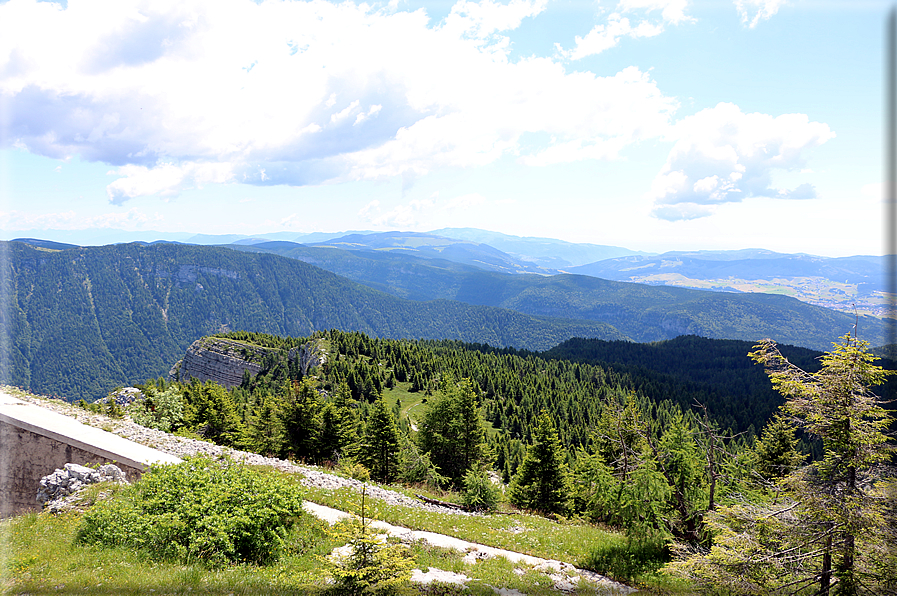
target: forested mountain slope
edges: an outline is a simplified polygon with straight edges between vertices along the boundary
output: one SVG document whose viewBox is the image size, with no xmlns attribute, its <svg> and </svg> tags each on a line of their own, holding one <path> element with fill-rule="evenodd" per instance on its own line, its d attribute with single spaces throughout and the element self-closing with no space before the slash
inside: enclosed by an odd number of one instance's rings
<svg viewBox="0 0 897 596">
<path fill-rule="evenodd" d="M 240 249 L 272 252 L 311 263 L 359 282 L 392 294 L 417 300 L 444 299 L 511 309 L 533 315 L 601 321 L 613 326 L 630 339 L 640 342 L 657 341 L 688 334 L 712 338 L 754 341 L 768 336 L 782 343 L 822 350 L 830 349 L 832 340 L 851 330 L 855 322 L 853 316 L 783 296 L 755 293 L 725 293 L 612 281 L 581 275 L 538 276 L 534 275 L 511 275 L 468 269 L 456 263 L 383 253 L 314 248 L 288 243 L 266 243 Z M 860 317 L 861 335 L 874 346 L 886 341 L 885 323 L 874 317 Z"/>
<path fill-rule="evenodd" d="M 720 424 L 737 432 L 749 430 L 759 431 L 760 426 L 782 402 L 782 397 L 772 386 L 762 367 L 757 366 L 747 355 L 755 347 L 752 341 L 710 339 L 694 336 L 681 336 L 675 339 L 649 343 L 640 343 L 573 338 L 543 353 L 542 357 L 562 359 L 599 366 L 614 371 L 623 378 L 626 386 L 659 400 L 672 400 L 687 409 L 699 402 L 713 409 Z M 781 349 L 792 363 L 808 371 L 817 371 L 820 366 L 818 359 L 823 352 L 782 344 Z"/>
<path fill-rule="evenodd" d="M 145 245 L 133 244 L 48 251 L 13 242 L 1 244 L 3 295 L 9 299 L 0 312 L 2 327 L 7 333 L 0 369 L 3 382 L 72 399 L 99 397 L 117 385 L 165 374 L 192 341 L 210 333 L 235 329 L 299 336 L 323 329 L 357 330 L 380 337 L 443 338 L 544 350 L 574 335 L 620 340 L 625 337 L 607 324 L 593 321 L 564 321 L 526 315 L 508 310 L 445 301 L 415 302 L 395 298 L 298 261 L 268 254 L 247 254 L 224 248 L 166 244 Z"/>
</svg>

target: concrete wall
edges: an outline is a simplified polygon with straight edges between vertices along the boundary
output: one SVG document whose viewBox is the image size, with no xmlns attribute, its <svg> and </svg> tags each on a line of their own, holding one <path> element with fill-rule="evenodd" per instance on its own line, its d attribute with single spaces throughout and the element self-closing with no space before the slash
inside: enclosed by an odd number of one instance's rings
<svg viewBox="0 0 897 596">
<path fill-rule="evenodd" d="M 114 463 L 125 472 L 129 481 L 139 478 L 144 469 L 123 464 L 98 454 L 34 432 L 16 427 L 15 425 L 0 421 L 0 468 L 0 518 L 32 510 L 39 510 L 40 506 L 36 500 L 37 489 L 41 478 L 70 462 L 85 465 L 104 463 Z"/>
<path fill-rule="evenodd" d="M 178 463 L 178 458 L 122 438 L 102 430 L 84 425 L 73 419 L 44 408 L 18 400 L 0 392 L 0 518 L 40 508 L 36 497 L 40 479 L 66 463 L 91 464 L 115 463 L 126 473 L 129 481 L 137 478 L 151 463 Z"/>
</svg>

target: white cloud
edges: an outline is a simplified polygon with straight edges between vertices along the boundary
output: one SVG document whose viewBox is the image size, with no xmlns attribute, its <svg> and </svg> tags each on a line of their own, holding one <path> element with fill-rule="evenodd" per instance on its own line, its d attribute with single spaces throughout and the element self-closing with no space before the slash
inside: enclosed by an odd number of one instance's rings
<svg viewBox="0 0 897 596">
<path fill-rule="evenodd" d="M 519 27 L 524 18 L 533 17 L 537 15 L 545 9 L 548 0 L 512 0 L 507 4 L 503 4 L 489 0 L 482 0 L 478 2 L 461 0 L 454 4 L 450 13 L 445 19 L 442 28 L 444 32 L 454 36 L 467 36 L 479 39 L 485 39 L 497 32 L 512 30 Z"/>
<path fill-rule="evenodd" d="M 660 11 L 664 21 L 673 24 L 678 24 L 682 22 L 693 22 L 694 18 L 687 15 L 685 11 L 688 5 L 688 0 L 619 0 L 618 9 L 627 12 L 638 10 L 644 10 L 650 13 L 656 10 Z"/>
<path fill-rule="evenodd" d="M 779 8 L 786 4 L 786 0 L 734 0 L 735 7 L 739 14 L 743 24 L 747 24 L 749 28 L 755 28 L 758 23 L 762 20 L 768 20 L 778 12 Z M 756 10 L 752 18 L 750 12 L 754 10 Z"/>
<path fill-rule="evenodd" d="M 776 117 L 758 113 L 744 114 L 735 104 L 721 103 L 715 107 L 703 110 L 676 123 L 669 134 L 675 143 L 662 170 L 654 180 L 650 194 L 655 203 L 654 216 L 663 219 L 690 219 L 712 214 L 716 205 L 758 196 L 786 199 L 810 199 L 816 197 L 815 188 L 808 182 L 791 189 L 775 188 L 771 179 L 776 170 L 802 170 L 806 150 L 819 145 L 836 136 L 825 123 L 810 122 L 804 114 L 787 114 Z"/>
<path fill-rule="evenodd" d="M 372 106 L 367 112 L 363 112 L 358 114 L 353 125 L 353 126 L 357 125 L 361 123 L 380 112 L 383 106 L 378 104 Z"/>
<path fill-rule="evenodd" d="M 435 199 L 423 199 L 419 200 L 413 200 L 406 204 L 399 204 L 386 213 L 381 213 L 380 203 L 377 199 L 370 202 L 357 213 L 359 217 L 376 226 L 403 229 L 414 228 L 418 222 L 418 214 L 434 206 Z"/>
<path fill-rule="evenodd" d="M 662 25 L 653 25 L 645 21 L 641 22 L 638 26 L 632 27 L 628 18 L 622 17 L 616 13 L 609 15 L 607 25 L 602 24 L 596 25 L 585 37 L 575 36 L 576 45 L 572 50 L 566 51 L 561 48 L 559 44 L 555 44 L 561 54 L 568 59 L 575 60 L 598 54 L 617 45 L 620 39 L 626 35 L 634 38 L 655 36 L 663 31 Z"/>
<path fill-rule="evenodd" d="M 335 114 L 331 115 L 331 123 L 338 123 L 345 119 L 349 117 L 351 113 L 355 111 L 358 106 L 360 102 L 356 100 L 351 103 L 346 108 Z"/>
<path fill-rule="evenodd" d="M 170 196 L 203 183 L 289 184 L 298 185 L 423 173 L 446 167 L 475 167 L 511 154 L 532 165 L 615 157 L 627 144 L 664 135 L 677 102 L 663 95 L 647 74 L 632 67 L 611 76 L 568 71 L 557 58 L 509 59 L 508 39 L 500 35 L 544 10 L 545 0 L 458 2 L 444 21 L 432 24 L 423 10 L 390 12 L 348 2 L 222 0 L 70 0 L 66 7 L 34 0 L 0 2 L 0 87 L 9 115 L 7 143 L 58 160 L 78 154 L 83 161 L 110 163 L 118 177 L 107 189 L 112 203 L 148 195 Z M 616 23 L 631 35 L 653 34 L 652 24 L 633 25 L 622 16 Z M 674 20 L 676 3 L 654 4 Z M 521 138 L 535 133 L 548 141 L 523 144 Z"/>
<path fill-rule="evenodd" d="M 150 168 L 137 165 L 126 165 L 108 173 L 122 177 L 107 185 L 107 193 L 110 203 L 120 204 L 130 199 L 145 195 L 175 196 L 185 189 L 194 187 L 199 188 L 208 183 L 223 183 L 231 181 L 234 177 L 230 164 L 224 163 L 188 163 L 180 165 L 163 164 Z M 265 168 L 259 171 L 262 182 L 266 179 Z"/>
</svg>

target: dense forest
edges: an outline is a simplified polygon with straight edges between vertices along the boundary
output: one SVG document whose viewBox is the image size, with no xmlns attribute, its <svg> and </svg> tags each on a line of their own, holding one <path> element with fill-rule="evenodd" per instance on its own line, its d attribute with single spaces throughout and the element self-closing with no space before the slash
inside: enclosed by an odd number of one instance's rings
<svg viewBox="0 0 897 596">
<path fill-rule="evenodd" d="M 868 585 L 872 594 L 897 581 L 889 552 L 896 513 L 888 493 L 891 442 L 885 433 L 892 418 L 869 389 L 886 381 L 863 343 L 847 336 L 808 371 L 791 362 L 773 341 L 760 342 L 748 356 L 778 390 L 779 402 L 744 421 L 759 431 L 735 433 L 720 420 L 739 419 L 730 408 L 743 408 L 745 403 L 704 401 L 687 395 L 676 401 L 650 394 L 650 385 L 634 386 L 631 376 L 596 364 L 549 358 L 528 352 L 455 342 L 377 339 L 361 333 L 332 330 L 298 338 L 236 331 L 216 336 L 267 349 L 260 372 L 228 390 L 211 382 L 151 380 L 140 386 L 145 398 L 130 408 L 132 417 L 143 424 L 269 455 L 332 465 L 355 477 L 460 490 L 466 501 L 481 508 L 493 506 L 498 497 L 486 474 L 492 469 L 502 475 L 507 501 L 520 508 L 554 516 L 574 516 L 624 529 L 632 541 L 676 554 L 671 566 L 700 584 L 736 586 L 736 593 L 764 593 L 793 579 L 811 587 Z M 759 548 L 768 563 L 759 566 L 749 551 Z M 298 350 L 323 356 L 312 360 L 294 357 Z M 734 532 L 752 536 L 750 543 L 731 539 Z M 580 345 L 583 360 L 597 351 Z M 420 408 L 413 417 L 401 400 Z M 810 354 L 786 349 L 805 362 Z M 563 349 L 576 353 L 575 341 Z"/>
<path fill-rule="evenodd" d="M 7 334 L 0 355 L 0 382 L 71 399 L 100 397 L 116 386 L 163 374 L 193 341 L 205 335 L 231 329 L 298 336 L 329 328 L 363 332 L 374 337 L 447 339 L 542 351 L 574 336 L 610 340 L 671 338 L 683 333 L 754 340 L 768 335 L 786 343 L 827 347 L 831 337 L 851 328 L 853 320 L 845 315 L 778 296 L 733 295 L 605 281 L 579 276 L 540 278 L 434 268 L 418 263 L 408 276 L 387 259 L 361 261 L 359 276 L 393 283 L 405 278 L 459 300 L 410 301 L 390 296 L 302 262 L 270 254 L 248 254 L 224 248 L 167 244 L 143 245 L 137 244 L 55 250 L 14 242 L 0 242 L 0 282 L 8 299 L 0 310 L 0 323 Z M 882 326 L 860 321 L 874 344 Z"/>
<path fill-rule="evenodd" d="M 267 251 L 308 262 L 363 284 L 400 297 L 418 300 L 447 299 L 473 304 L 506 308 L 532 315 L 600 321 L 611 325 L 627 338 L 639 342 L 659 341 L 685 334 L 714 338 L 753 341 L 770 336 L 781 342 L 821 350 L 829 349 L 833 337 L 853 327 L 854 318 L 847 314 L 801 302 L 793 298 L 775 294 L 716 292 L 668 286 L 657 286 L 608 280 L 584 275 L 514 275 L 482 270 L 444 260 L 420 258 L 391 251 L 360 251 L 304 246 L 286 242 L 277 242 L 238 248 L 247 251 Z M 885 344 L 886 332 L 882 319 L 862 317 L 859 324 L 863 334 L 873 345 Z"/>
<path fill-rule="evenodd" d="M 50 251 L 15 242 L 0 244 L 0 282 L 8 299 L 0 311 L 0 323 L 8 335 L 0 353 L 0 382 L 71 399 L 100 397 L 116 386 L 165 373 L 191 343 L 202 336 L 233 328 L 296 336 L 331 328 L 360 331 L 379 337 L 444 338 L 483 342 L 493 345 L 546 349 L 572 336 L 619 338 L 625 337 L 607 324 L 594 321 L 571 321 L 532 316 L 508 310 L 441 300 L 422 303 L 398 299 L 298 261 L 267 254 L 248 254 L 220 248 L 165 244 L 149 245 L 132 244 Z"/>
</svg>

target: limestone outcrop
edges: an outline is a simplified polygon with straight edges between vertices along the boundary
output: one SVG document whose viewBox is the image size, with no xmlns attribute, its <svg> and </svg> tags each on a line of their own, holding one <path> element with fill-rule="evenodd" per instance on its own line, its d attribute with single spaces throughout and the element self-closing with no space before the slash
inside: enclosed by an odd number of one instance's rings
<svg viewBox="0 0 897 596">
<path fill-rule="evenodd" d="M 212 381 L 229 388 L 240 384 L 245 371 L 254 376 L 261 370 L 262 362 L 265 355 L 272 350 L 222 338 L 202 338 L 192 343 L 187 350 L 184 358 L 171 369 L 170 377 L 186 383 L 195 378 L 201 382 Z"/>
<path fill-rule="evenodd" d="M 41 479 L 37 493 L 37 501 L 46 508 L 54 512 L 64 509 L 64 503 L 68 497 L 74 494 L 90 484 L 107 481 L 123 483 L 127 484 L 126 474 L 115 464 L 105 464 L 95 469 L 73 463 L 65 463 L 63 469 L 56 469 L 52 474 L 45 476 Z"/>
<path fill-rule="evenodd" d="M 201 382 L 212 381 L 226 387 L 231 388 L 240 384 L 246 371 L 252 376 L 259 373 L 264 365 L 266 356 L 275 355 L 297 363 L 304 375 L 309 369 L 326 362 L 326 354 L 315 341 L 310 341 L 298 348 L 293 348 L 287 354 L 281 350 L 263 347 L 219 337 L 205 337 L 196 341 L 188 348 L 184 358 L 173 366 L 169 374 L 170 379 L 185 382 L 196 379 Z"/>
</svg>

